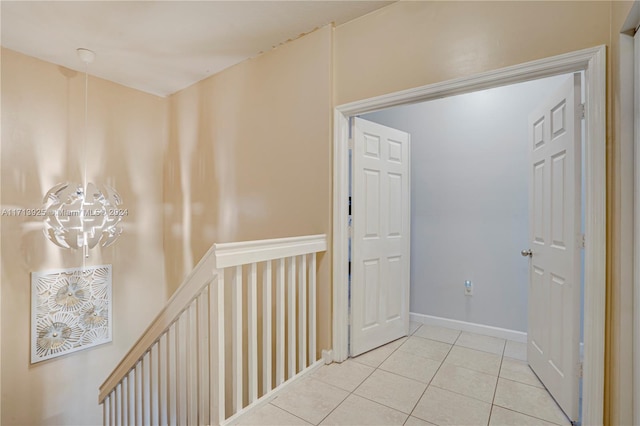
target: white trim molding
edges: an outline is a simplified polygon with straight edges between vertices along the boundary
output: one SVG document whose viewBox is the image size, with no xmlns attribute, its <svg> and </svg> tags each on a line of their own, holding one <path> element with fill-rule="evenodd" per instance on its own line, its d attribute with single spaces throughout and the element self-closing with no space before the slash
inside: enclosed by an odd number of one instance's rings
<svg viewBox="0 0 640 426">
<path fill-rule="evenodd" d="M 633 348 L 633 382 L 632 389 L 633 421 L 635 425 L 640 424 L 640 119 L 639 115 L 640 111 L 640 33 L 636 32 L 633 37 L 632 42 L 633 46 L 631 55 L 633 59 L 631 67 L 629 86 L 633 88 L 633 100 L 630 100 L 627 110 L 628 116 L 623 118 L 623 126 L 629 124 L 628 128 L 622 128 L 623 135 L 626 131 L 633 135 L 634 157 L 634 177 L 633 224 L 634 228 L 633 249 L 634 260 L 633 265 Z M 640 24 L 640 2 L 636 0 L 625 23 L 625 28 L 637 29 Z M 624 79 L 621 83 L 621 87 L 625 83 Z"/>
<path fill-rule="evenodd" d="M 325 234 L 252 241 L 247 241 L 227 243 L 216 243 L 213 250 L 216 261 L 216 268 L 220 269 L 245 264 L 261 262 L 273 259 L 285 258 L 304 254 L 327 251 L 327 239 Z"/>
<path fill-rule="evenodd" d="M 586 81 L 586 123 L 585 176 L 586 194 L 585 231 L 586 235 L 585 256 L 585 272 L 584 371 L 582 415 L 583 424 L 602 424 L 604 403 L 605 304 L 606 290 L 606 139 L 606 46 L 599 46 L 488 72 L 424 86 L 337 106 L 334 113 L 333 216 L 333 342 L 334 360 L 340 362 L 348 358 L 348 334 L 349 318 L 348 295 L 348 239 L 347 206 L 349 190 L 348 185 L 348 123 L 349 117 L 395 106 L 419 102 L 566 73 L 585 71 Z"/>
<path fill-rule="evenodd" d="M 104 424 L 113 423 L 114 419 L 136 417 L 136 423 L 145 423 L 145 414 L 136 403 L 131 406 L 122 404 L 123 393 L 138 401 L 151 384 L 184 374 L 185 385 L 177 387 L 164 397 L 179 401 L 177 410 L 186 414 L 188 423 L 197 416 L 206 424 L 228 423 L 239 413 L 244 413 L 260 401 L 274 395 L 283 383 L 291 383 L 298 376 L 324 364 L 326 360 L 317 357 L 317 304 L 316 255 L 327 249 L 327 237 L 323 234 L 298 237 L 216 244 L 206 253 L 137 342 L 100 387 L 99 403 L 103 405 Z M 151 422 L 157 424 L 163 401 L 159 396 L 146 407 L 152 413 Z M 192 367 L 178 373 L 161 367 L 185 362 Z M 229 339 L 231 343 L 231 357 L 226 355 Z M 226 400 L 231 397 L 231 413 L 227 409 Z M 225 295 L 229 292 L 231 303 L 225 303 Z M 262 307 L 258 306 L 258 294 L 262 295 Z M 270 299 L 274 286 L 276 301 Z M 225 283 L 225 270 L 231 279 Z M 285 375 L 285 356 L 289 373 Z M 264 337 L 259 345 L 259 331 Z M 230 319 L 231 327 L 224 326 Z M 260 377 L 262 392 L 258 389 Z M 266 395 L 259 399 L 260 392 Z"/>
<path fill-rule="evenodd" d="M 349 182 L 348 172 L 349 164 L 348 144 L 349 134 L 348 117 L 337 109 L 334 116 L 334 153 L 333 168 L 334 172 L 333 187 L 333 303 L 332 333 L 333 337 L 333 360 L 339 362 L 346 360 L 348 356 L 348 343 L 349 311 L 348 302 L 349 298 L 348 279 L 348 236 L 349 230 L 347 216 L 348 212 Z"/>
<path fill-rule="evenodd" d="M 415 313 L 410 313 L 410 320 L 422 324 L 442 327 L 494 337 L 522 343 L 527 343 L 527 333 L 519 331 L 491 326 L 434 316 Z"/>
</svg>

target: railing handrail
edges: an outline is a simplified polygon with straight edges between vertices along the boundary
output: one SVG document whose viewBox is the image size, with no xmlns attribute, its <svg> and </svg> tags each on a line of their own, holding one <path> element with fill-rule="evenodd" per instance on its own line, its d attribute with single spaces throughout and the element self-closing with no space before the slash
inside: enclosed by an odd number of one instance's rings
<svg viewBox="0 0 640 426">
<path fill-rule="evenodd" d="M 212 246 L 182 283 L 148 327 L 100 387 L 99 394 L 99 403 L 103 402 L 104 398 L 114 389 L 144 355 L 153 344 L 160 338 L 200 292 L 204 286 L 212 281 L 218 275 L 215 266 L 214 246 Z"/>
<path fill-rule="evenodd" d="M 103 401 L 133 368 L 152 346 L 170 327 L 197 296 L 207 284 L 211 283 L 217 277 L 218 269 L 250 263 L 254 263 L 324 251 L 328 248 L 325 234 L 316 235 L 227 243 L 217 243 L 211 247 L 183 282 L 149 326 L 124 357 L 100 387 L 99 396 L 99 404 Z"/>
<path fill-rule="evenodd" d="M 216 263 L 216 268 L 225 268 L 250 263 L 254 263 L 323 251 L 327 249 L 326 234 L 261 240 L 226 243 L 218 243 L 213 246 Z"/>
</svg>

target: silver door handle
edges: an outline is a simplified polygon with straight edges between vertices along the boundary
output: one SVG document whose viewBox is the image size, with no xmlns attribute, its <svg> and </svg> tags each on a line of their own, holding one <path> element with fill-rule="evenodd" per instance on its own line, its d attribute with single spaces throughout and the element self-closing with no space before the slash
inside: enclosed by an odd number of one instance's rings
<svg viewBox="0 0 640 426">
<path fill-rule="evenodd" d="M 533 254 L 531 249 L 526 249 L 521 251 L 521 255 L 524 257 L 532 257 Z"/>
</svg>

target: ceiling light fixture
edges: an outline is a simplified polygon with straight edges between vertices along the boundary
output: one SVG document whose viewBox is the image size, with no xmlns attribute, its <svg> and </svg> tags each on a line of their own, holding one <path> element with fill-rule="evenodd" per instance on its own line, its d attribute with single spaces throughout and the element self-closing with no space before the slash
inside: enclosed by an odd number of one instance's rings
<svg viewBox="0 0 640 426">
<path fill-rule="evenodd" d="M 116 190 L 106 185 L 99 186 L 87 182 L 88 102 L 88 66 L 95 58 L 94 52 L 87 49 L 79 48 L 76 53 L 85 64 L 85 95 L 83 155 L 83 170 L 82 183 L 68 182 L 57 184 L 48 191 L 43 200 L 45 216 L 44 222 L 45 226 L 44 232 L 48 239 L 60 247 L 71 249 L 82 249 L 85 257 L 89 257 L 89 249 L 94 248 L 99 242 L 104 247 L 111 245 L 120 236 L 122 229 L 119 225 L 125 211 L 119 208 L 122 203 L 122 199 Z"/>
</svg>

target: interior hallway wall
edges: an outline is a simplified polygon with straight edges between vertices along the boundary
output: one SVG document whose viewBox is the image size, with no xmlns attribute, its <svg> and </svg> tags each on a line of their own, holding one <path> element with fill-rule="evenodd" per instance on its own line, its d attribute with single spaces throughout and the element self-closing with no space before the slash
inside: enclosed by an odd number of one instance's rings
<svg viewBox="0 0 640 426">
<path fill-rule="evenodd" d="M 519 252 L 528 246 L 529 219 L 528 172 L 528 115 L 569 76 L 560 76 L 394 108 L 366 115 L 362 118 L 411 133 L 411 312 L 526 332 L 527 325 L 528 259 L 522 257 Z M 464 284 L 467 279 L 473 283 L 473 296 L 464 296 Z"/>
<path fill-rule="evenodd" d="M 93 249 L 86 265 L 113 264 L 113 342 L 31 365 L 30 358 L 31 272 L 82 266 L 82 251 L 63 250 L 48 241 L 42 231 L 42 221 L 26 216 L 3 217 L 1 225 L 2 339 L 2 396 L 2 425 L 96 425 L 102 423 L 102 410 L 97 402 L 98 388 L 144 330 L 166 301 L 169 290 L 165 287 L 163 264 L 162 217 L 162 153 L 167 144 L 167 100 L 96 78 L 89 78 L 88 156 L 88 181 L 111 184 L 121 195 L 129 214 L 123 221 L 124 233 L 112 247 Z M 2 48 L 1 88 L 2 116 L 1 152 L 2 208 L 40 208 L 45 194 L 53 185 L 66 181 L 81 181 L 84 135 L 84 74 Z"/>
<path fill-rule="evenodd" d="M 171 96 L 169 100 L 171 112 L 169 147 L 164 158 L 165 242 L 166 274 L 173 291 L 214 243 L 296 236 L 325 233 L 330 239 L 331 197 L 331 120 L 332 92 L 331 67 L 332 27 L 326 26 L 301 38 L 221 72 Z M 331 348 L 331 308 L 330 251 L 319 256 L 318 295 L 318 350 Z"/>
<path fill-rule="evenodd" d="M 611 2 L 533 1 L 504 2 L 500 1 L 469 1 L 451 2 L 410 1 L 396 3 L 335 28 L 335 100 L 338 105 L 379 95 L 488 71 L 573 51 L 609 43 Z"/>
</svg>

